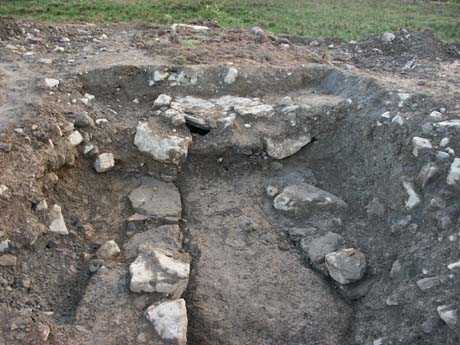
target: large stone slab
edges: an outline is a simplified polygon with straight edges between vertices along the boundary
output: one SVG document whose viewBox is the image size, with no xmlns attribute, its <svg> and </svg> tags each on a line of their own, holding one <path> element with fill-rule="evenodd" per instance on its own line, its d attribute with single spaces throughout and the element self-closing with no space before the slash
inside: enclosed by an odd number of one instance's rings
<svg viewBox="0 0 460 345">
<path fill-rule="evenodd" d="M 187 156 L 189 147 L 192 141 L 191 137 L 186 135 L 171 134 L 167 134 L 165 130 L 151 126 L 148 122 L 140 122 L 137 127 L 134 142 L 140 151 L 149 154 L 154 159 L 161 162 L 175 164 L 180 164 Z"/>
<path fill-rule="evenodd" d="M 146 318 L 150 321 L 158 335 L 162 338 L 165 344 L 182 345 L 186 345 L 187 341 L 187 313 L 185 301 L 182 299 L 177 299 L 179 300 L 162 302 L 151 306 L 146 310 Z"/>
<path fill-rule="evenodd" d="M 129 199 L 135 211 L 146 216 L 168 221 L 176 221 L 180 218 L 182 210 L 180 195 L 178 189 L 173 183 L 169 183 L 153 179 L 145 181 L 145 182 L 129 194 Z"/>
<path fill-rule="evenodd" d="M 285 187 L 281 193 L 276 196 L 273 202 L 273 205 L 275 209 L 282 211 L 298 214 L 310 213 L 316 210 L 325 211 L 336 210 L 346 208 L 347 204 L 343 200 L 328 192 L 309 184 L 304 183 Z"/>
</svg>

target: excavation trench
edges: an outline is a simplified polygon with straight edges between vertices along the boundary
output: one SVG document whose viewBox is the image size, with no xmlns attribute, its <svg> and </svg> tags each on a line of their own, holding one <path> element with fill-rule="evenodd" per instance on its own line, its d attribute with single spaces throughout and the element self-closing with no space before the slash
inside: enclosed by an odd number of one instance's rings
<svg viewBox="0 0 460 345">
<path fill-rule="evenodd" d="M 172 68 L 163 66 L 115 67 L 90 72 L 82 76 L 82 90 L 96 96 L 93 108 L 99 118 L 107 118 L 107 123 L 92 130 L 92 142 L 103 152 L 114 152 L 116 159 L 114 171 L 96 175 L 89 158 L 78 164 L 76 172 L 63 171 L 63 178 L 82 192 L 86 207 L 74 206 L 77 217 L 100 222 L 96 227 L 108 229 L 98 241 L 114 239 L 122 245 L 121 263 L 97 272 L 89 282 L 71 323 L 88 325 L 101 344 L 110 344 L 110 328 L 120 327 L 128 344 L 140 336 L 161 343 L 144 319 L 145 306 L 158 301 L 158 295 L 130 293 L 128 267 L 136 257 L 126 252 L 132 239 L 147 231 L 157 231 L 166 223 L 179 223 L 181 248 L 192 256 L 191 274 L 185 295 L 188 314 L 188 345 L 245 344 L 303 344 L 340 345 L 373 342 L 379 335 L 365 330 L 383 319 L 396 328 L 404 316 L 382 308 L 372 308 L 382 297 L 382 290 L 392 289 L 391 282 L 382 283 L 381 279 L 412 240 L 411 233 L 393 234 L 388 227 L 406 214 L 398 205 L 406 203 L 407 195 L 401 181 L 419 167 L 414 162 L 404 163 L 400 156 L 412 155 L 406 144 L 413 129 L 381 118 L 382 112 L 401 110 L 399 93 L 384 88 L 372 80 L 324 66 L 313 65 L 293 69 L 239 68 L 236 79 L 229 80 L 230 69 L 223 66 L 200 68 Z M 367 265 L 364 275 L 351 284 L 342 284 L 331 277 L 324 262 L 313 262 L 307 250 L 313 241 L 330 233 L 341 235 L 343 248 L 353 248 L 365 254 Z M 133 206 L 127 198 L 134 188 L 161 180 L 174 183 L 180 191 L 181 219 L 151 218 L 132 218 Z M 295 191 L 302 190 L 312 185 L 328 195 L 325 203 L 311 204 L 308 198 L 277 206 L 277 197 L 290 188 Z M 176 140 L 173 154 L 165 156 L 147 141 L 153 139 L 157 144 L 166 138 Z M 128 309 L 125 321 L 101 320 L 116 311 L 117 306 Z M 82 200 L 72 200 L 71 186 L 60 185 L 70 196 L 60 202 L 79 204 Z M 166 191 L 164 200 L 152 200 L 161 208 L 171 195 Z M 159 95 L 172 96 L 167 102 L 158 103 Z"/>
</svg>

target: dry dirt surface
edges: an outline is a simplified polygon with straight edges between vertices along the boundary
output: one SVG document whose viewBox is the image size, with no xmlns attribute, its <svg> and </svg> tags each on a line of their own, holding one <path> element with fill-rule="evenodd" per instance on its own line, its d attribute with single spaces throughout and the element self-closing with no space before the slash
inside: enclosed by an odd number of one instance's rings
<svg viewBox="0 0 460 345">
<path fill-rule="evenodd" d="M 201 26 L 93 25 L 52 25 L 1 19 L 0 32 L 0 345 L 31 344 L 94 345 L 159 344 L 194 345 L 456 345 L 460 343 L 460 157 L 460 45 L 440 43 L 430 32 L 394 32 L 357 43 L 274 36 L 258 28 L 225 30 L 205 22 Z"/>
</svg>

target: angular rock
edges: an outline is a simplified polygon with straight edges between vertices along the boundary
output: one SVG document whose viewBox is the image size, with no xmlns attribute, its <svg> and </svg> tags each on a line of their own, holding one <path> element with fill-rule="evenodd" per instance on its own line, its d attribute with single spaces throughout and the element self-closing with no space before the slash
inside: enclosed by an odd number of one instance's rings
<svg viewBox="0 0 460 345">
<path fill-rule="evenodd" d="M 232 67 L 230 67 L 227 72 L 226 76 L 224 78 L 224 82 L 227 84 L 231 84 L 235 82 L 238 75 L 238 71 L 236 68 Z"/>
<path fill-rule="evenodd" d="M 439 316 L 447 325 L 450 329 L 459 331 L 458 330 L 458 325 L 457 327 L 458 319 L 458 313 L 457 309 L 453 306 L 443 305 L 437 307 L 437 311 Z"/>
<path fill-rule="evenodd" d="M 442 282 L 442 280 L 438 277 L 428 277 L 418 280 L 416 283 L 420 290 L 425 291 L 433 288 L 441 284 Z"/>
<path fill-rule="evenodd" d="M 83 138 L 79 131 L 73 131 L 68 137 L 68 139 L 71 145 L 73 146 L 77 146 L 82 143 L 84 139 Z"/>
<path fill-rule="evenodd" d="M 415 207 L 419 204 L 420 204 L 421 200 L 419 196 L 415 190 L 413 185 L 412 183 L 407 181 L 403 181 L 403 186 L 406 191 L 408 195 L 408 198 L 405 204 L 406 208 L 411 209 Z"/>
<path fill-rule="evenodd" d="M 299 151 L 305 146 L 310 143 L 312 139 L 310 135 L 302 135 L 296 138 L 283 138 L 281 139 L 265 138 L 265 143 L 267 154 L 271 157 L 277 159 L 283 159 L 293 155 Z"/>
<path fill-rule="evenodd" d="M 324 235 L 311 241 L 304 239 L 301 241 L 301 245 L 302 249 L 306 252 L 310 260 L 315 263 L 322 263 L 326 255 L 337 250 L 344 245 L 344 241 L 341 235 L 331 232 L 329 232 Z"/>
<path fill-rule="evenodd" d="M 393 41 L 396 37 L 393 33 L 389 32 L 384 32 L 386 33 L 383 33 L 381 38 L 383 42 L 384 42 L 388 43 Z"/>
<path fill-rule="evenodd" d="M 103 173 L 108 171 L 112 169 L 115 165 L 114 155 L 111 153 L 101 153 L 96 159 L 94 163 L 94 169 L 99 173 Z"/>
<path fill-rule="evenodd" d="M 132 191 L 129 195 L 129 199 L 135 211 L 146 216 L 168 221 L 176 221 L 180 218 L 182 210 L 180 195 L 178 189 L 173 183 L 169 183 L 153 179 L 151 179 Z"/>
<path fill-rule="evenodd" d="M 146 317 L 152 324 L 156 332 L 163 340 L 165 344 L 186 345 L 187 341 L 187 323 L 188 325 L 187 312 L 185 302 L 183 299 L 177 299 L 179 300 L 162 302 L 151 306 L 146 310 Z"/>
<path fill-rule="evenodd" d="M 447 184 L 453 186 L 460 186 L 460 158 L 455 158 L 451 164 L 449 172 L 447 178 Z"/>
<path fill-rule="evenodd" d="M 179 298 L 185 290 L 187 285 L 190 271 L 190 258 L 188 254 L 180 253 L 149 246 L 140 249 L 141 252 L 133 263 L 130 264 L 129 270 L 131 275 L 130 286 L 131 291 L 140 293 L 143 292 L 154 292 L 163 294 L 174 299 Z"/>
<path fill-rule="evenodd" d="M 97 254 L 98 257 L 104 259 L 108 259 L 112 258 L 116 256 L 121 252 L 119 247 L 115 241 L 114 240 L 110 240 L 106 242 L 98 249 Z"/>
<path fill-rule="evenodd" d="M 282 192 L 275 197 L 273 204 L 275 209 L 287 212 L 291 212 L 296 214 L 301 213 L 309 213 L 315 210 L 319 210 L 321 211 L 342 209 L 348 206 L 343 200 L 330 193 L 320 189 L 310 184 L 302 183 L 303 184 L 293 185 L 284 188 Z"/>
<path fill-rule="evenodd" d="M 49 226 L 49 231 L 59 234 L 64 235 L 68 235 L 69 233 L 64 220 L 60 206 L 56 204 L 54 204 L 51 208 L 49 212 L 50 225 Z"/>
<path fill-rule="evenodd" d="M 348 284 L 360 280 L 364 275 L 367 265 L 365 255 L 358 250 L 353 248 L 349 248 L 327 254 L 325 258 L 327 268 L 331 277 L 341 284 Z"/>
<path fill-rule="evenodd" d="M 49 78 L 45 78 L 45 84 L 48 88 L 52 88 L 57 87 L 60 83 L 61 82 L 57 79 Z"/>
<path fill-rule="evenodd" d="M 155 99 L 154 104 L 154 108 L 159 108 L 166 107 L 170 106 L 172 99 L 172 97 L 168 95 L 164 94 L 161 94 Z"/>
<path fill-rule="evenodd" d="M 423 166 L 420 172 L 417 177 L 417 181 L 422 188 L 425 188 L 428 183 L 433 180 L 433 179 L 439 172 L 440 171 L 438 167 L 433 163 L 427 163 L 427 164 Z M 460 169 L 460 164 L 459 167 Z"/>
<path fill-rule="evenodd" d="M 137 127 L 134 143 L 140 151 L 151 155 L 156 160 L 162 162 L 176 164 L 176 165 L 186 158 L 192 139 L 188 136 L 166 135 L 153 130 L 152 129 L 147 122 L 140 122 Z"/>
<path fill-rule="evenodd" d="M 415 157 L 418 157 L 420 153 L 424 151 L 430 150 L 432 149 L 432 145 L 430 140 L 425 138 L 417 137 L 412 138 L 413 150 L 412 152 Z"/>
</svg>

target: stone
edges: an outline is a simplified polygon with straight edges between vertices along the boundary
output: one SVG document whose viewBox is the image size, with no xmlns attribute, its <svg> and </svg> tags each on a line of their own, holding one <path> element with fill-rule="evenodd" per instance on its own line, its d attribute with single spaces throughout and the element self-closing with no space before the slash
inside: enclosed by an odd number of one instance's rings
<svg viewBox="0 0 460 345">
<path fill-rule="evenodd" d="M 127 260 L 133 260 L 139 255 L 139 248 L 143 245 L 149 245 L 171 250 L 177 250 L 181 248 L 182 238 L 181 230 L 177 224 L 172 224 L 170 225 L 163 225 L 150 230 L 134 234 L 127 242 L 124 246 L 124 255 Z"/>
<path fill-rule="evenodd" d="M 11 151 L 13 146 L 11 143 L 8 143 L 0 142 L 0 150 L 1 152 L 5 152 L 7 153 Z"/>
<path fill-rule="evenodd" d="M 91 273 L 95 273 L 96 272 L 103 266 L 104 262 L 102 259 L 92 259 L 94 260 L 90 260 L 88 264 L 88 268 Z"/>
<path fill-rule="evenodd" d="M 84 128 L 91 127 L 95 127 L 95 121 L 89 116 L 87 112 L 78 112 L 73 115 L 74 117 L 74 125 L 78 128 Z"/>
<path fill-rule="evenodd" d="M 383 42 L 388 43 L 392 42 L 396 37 L 392 32 L 387 32 L 383 33 L 381 38 Z"/>
<path fill-rule="evenodd" d="M 460 186 L 460 158 L 455 158 L 451 164 L 447 178 L 447 184 L 453 186 Z"/>
<path fill-rule="evenodd" d="M 138 256 L 135 261 L 130 264 L 129 271 L 131 275 L 130 286 L 131 291 L 139 293 L 146 292 L 150 293 L 154 292 L 159 293 L 174 299 L 179 298 L 185 290 L 188 282 L 190 271 L 190 258 L 188 254 L 184 254 L 146 245 L 144 248 L 140 248 L 141 253 Z"/>
<path fill-rule="evenodd" d="M 9 254 L 5 254 L 0 256 L 0 266 L 6 267 L 11 266 L 16 266 L 17 262 L 17 260 L 16 256 Z"/>
<path fill-rule="evenodd" d="M 293 155 L 299 151 L 305 146 L 310 143 L 312 139 L 311 136 L 306 134 L 307 135 L 301 135 L 296 138 L 287 138 L 285 137 L 280 139 L 266 138 L 264 139 L 267 153 L 270 157 L 280 160 L 288 157 Z"/>
<path fill-rule="evenodd" d="M 49 230 L 51 232 L 63 235 L 68 235 L 69 233 L 64 220 L 60 206 L 56 204 L 54 204 L 51 208 L 49 212 L 49 217 L 50 221 Z"/>
<path fill-rule="evenodd" d="M 41 200 L 37 205 L 36 208 L 37 211 L 44 211 L 48 209 L 48 205 L 46 199 Z"/>
<path fill-rule="evenodd" d="M 180 195 L 178 189 L 174 184 L 153 179 L 149 179 L 144 183 L 129 194 L 129 199 L 133 208 L 136 212 L 144 215 L 162 220 L 176 221 L 180 218 L 182 210 Z"/>
<path fill-rule="evenodd" d="M 99 155 L 98 155 L 94 163 L 94 168 L 98 173 L 102 173 L 106 172 L 110 170 L 115 166 L 114 155 L 111 153 L 103 153 Z"/>
<path fill-rule="evenodd" d="M 442 127 L 451 128 L 459 128 L 460 126 L 460 119 L 451 119 L 453 120 L 448 120 L 435 123 L 435 127 L 439 127 L 444 128 Z"/>
<path fill-rule="evenodd" d="M 262 43 L 267 41 L 268 39 L 268 37 L 264 30 L 258 26 L 257 26 L 250 28 L 251 33 L 255 36 L 255 39 L 257 43 Z"/>
<path fill-rule="evenodd" d="M 432 149 L 432 145 L 430 140 L 425 138 L 417 137 L 412 138 L 413 150 L 412 152 L 415 157 L 418 157 L 421 152 L 424 151 L 430 150 Z"/>
<path fill-rule="evenodd" d="M 150 306 L 146 311 L 146 318 L 150 321 L 158 335 L 161 337 L 165 344 L 186 345 L 187 341 L 187 327 L 188 323 L 186 305 L 184 299 L 177 299 L 179 300 L 162 302 Z"/>
<path fill-rule="evenodd" d="M 334 280 L 341 284 L 348 284 L 360 280 L 364 275 L 367 265 L 365 255 L 358 250 L 353 248 L 349 248 L 327 254 L 325 258 L 327 268 L 330 275 Z"/>
<path fill-rule="evenodd" d="M 275 186 L 271 185 L 268 185 L 266 188 L 266 193 L 268 196 L 273 198 L 274 197 L 279 193 L 279 189 Z"/>
<path fill-rule="evenodd" d="M 422 188 L 425 188 L 428 183 L 432 181 L 434 177 L 438 174 L 440 170 L 439 169 L 434 163 L 427 163 L 427 164 L 423 166 L 420 172 L 417 177 L 417 181 Z"/>
<path fill-rule="evenodd" d="M 403 186 L 406 191 L 408 195 L 408 198 L 405 204 L 406 208 L 408 209 L 412 209 L 418 205 L 420 204 L 421 200 L 419 196 L 415 190 L 413 185 L 412 183 L 407 181 L 403 181 Z"/>
<path fill-rule="evenodd" d="M 57 79 L 49 78 L 45 78 L 45 84 L 48 88 L 52 88 L 57 87 L 60 83 L 61 82 Z"/>
<path fill-rule="evenodd" d="M 256 118 L 269 117 L 273 116 L 274 112 L 274 107 L 268 104 L 256 104 L 254 105 L 236 105 L 235 104 L 234 109 L 236 113 L 242 116 Z"/>
<path fill-rule="evenodd" d="M 181 28 L 184 29 L 188 29 L 193 31 L 202 32 L 206 32 L 210 30 L 210 28 L 206 26 L 196 25 L 192 25 L 180 23 L 176 23 L 171 26 L 171 27 L 174 32 Z"/>
<path fill-rule="evenodd" d="M 169 107 L 172 101 L 172 97 L 168 95 L 164 94 L 161 94 L 155 99 L 154 104 L 154 108 L 156 109 L 164 107 Z"/>
<path fill-rule="evenodd" d="M 77 146 L 83 142 L 83 136 L 79 133 L 81 132 L 74 130 L 68 137 L 68 139 L 71 145 L 75 147 L 76 146 Z"/>
<path fill-rule="evenodd" d="M 0 253 L 3 253 L 7 251 L 10 247 L 10 240 L 6 239 L 7 240 L 0 241 Z"/>
<path fill-rule="evenodd" d="M 302 183 L 303 184 L 293 185 L 284 188 L 282 192 L 275 197 L 273 204 L 274 208 L 281 211 L 290 212 L 297 214 L 300 213 L 309 213 L 315 210 L 336 210 L 346 208 L 347 204 L 342 200 L 336 196 L 330 193 L 320 189 L 310 184 Z"/>
<path fill-rule="evenodd" d="M 320 263 L 324 262 L 325 256 L 330 253 L 335 251 L 342 247 L 344 243 L 343 237 L 336 233 L 328 232 L 322 236 L 311 241 L 307 240 L 306 238 L 301 241 L 301 247 L 307 254 L 310 260 L 315 263 Z"/>
<path fill-rule="evenodd" d="M 115 241 L 114 240 L 110 240 L 106 242 L 98 249 L 98 250 L 96 254 L 99 258 L 104 259 L 108 259 L 112 258 L 116 256 L 121 252 L 119 247 Z"/>
<path fill-rule="evenodd" d="M 437 120 L 442 120 L 443 116 L 443 114 L 441 112 L 437 111 L 432 111 L 429 116 L 434 119 Z"/>
<path fill-rule="evenodd" d="M 227 72 L 227 73 L 224 78 L 224 82 L 227 84 L 233 84 L 236 80 L 238 76 L 238 71 L 236 68 L 232 67 L 230 67 Z"/>
<path fill-rule="evenodd" d="M 438 277 L 428 277 L 418 280 L 416 283 L 420 290 L 425 291 L 433 288 L 441 284 L 442 282 L 442 280 Z"/>
<path fill-rule="evenodd" d="M 457 309 L 453 306 L 443 305 L 437 307 L 437 312 L 440 318 L 446 323 L 449 328 L 453 330 L 457 330 L 458 317 L 458 313 Z"/>
<path fill-rule="evenodd" d="M 166 135 L 163 133 L 158 133 L 152 130 L 147 122 L 140 122 L 137 127 L 134 142 L 140 151 L 151 155 L 156 160 L 161 162 L 170 163 L 177 165 L 186 158 L 192 140 L 190 136 L 183 137 L 176 135 Z"/>
<path fill-rule="evenodd" d="M 449 145 L 450 141 L 451 140 L 447 137 L 443 137 L 445 138 L 442 138 L 439 145 L 442 147 L 445 147 Z"/>
</svg>

